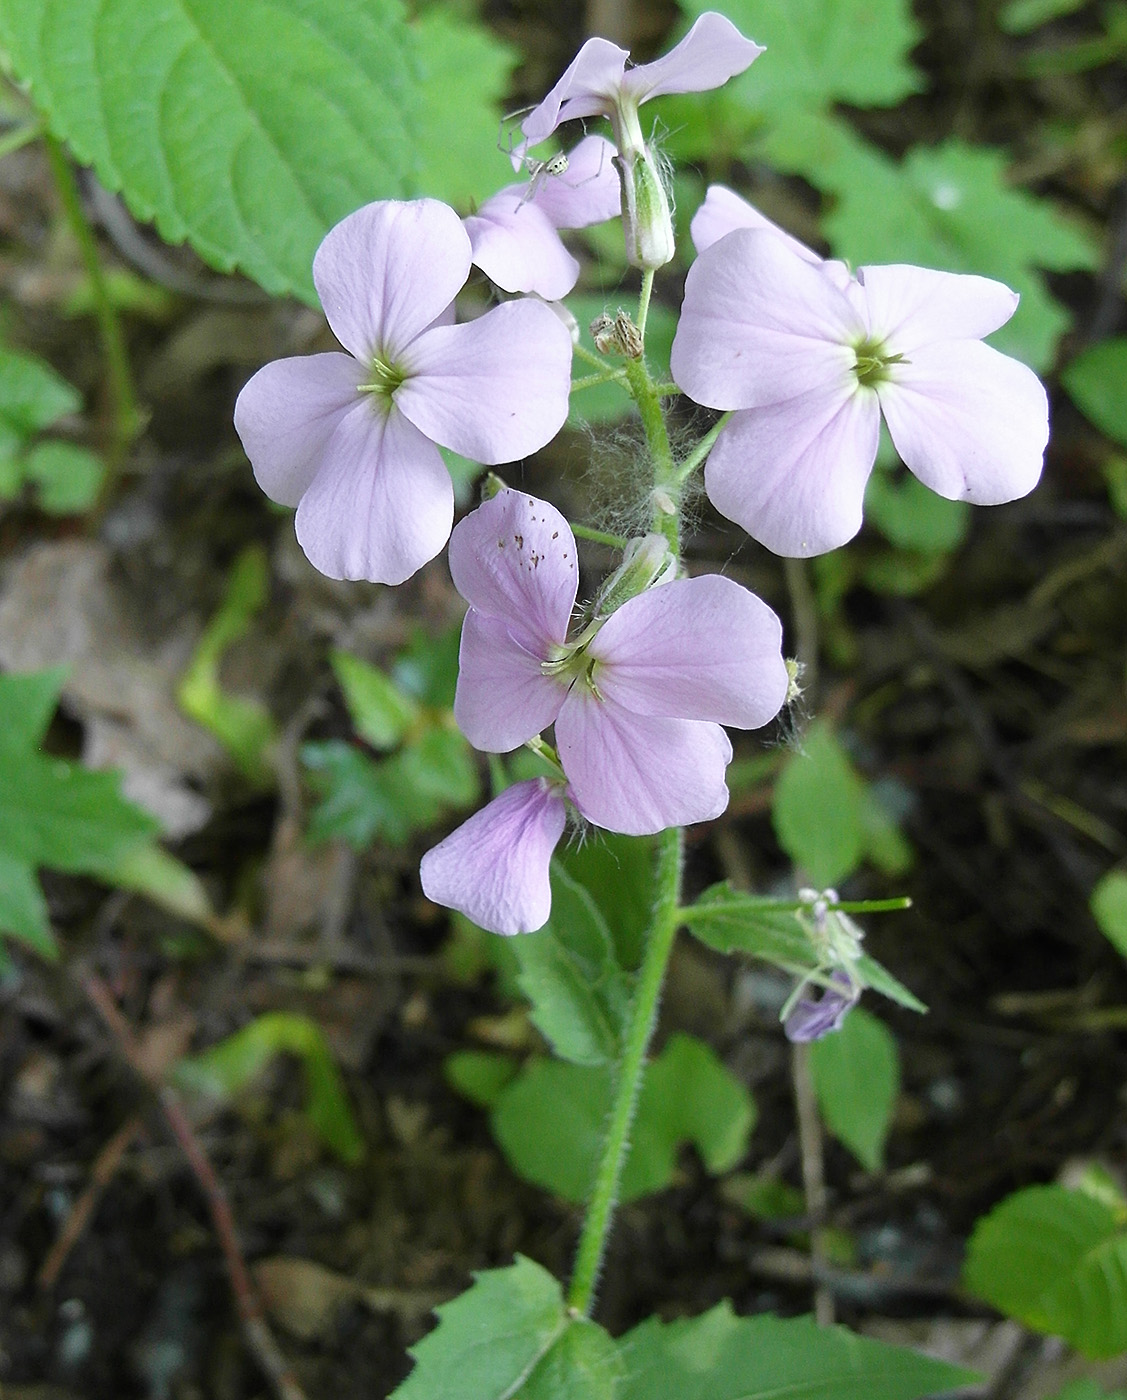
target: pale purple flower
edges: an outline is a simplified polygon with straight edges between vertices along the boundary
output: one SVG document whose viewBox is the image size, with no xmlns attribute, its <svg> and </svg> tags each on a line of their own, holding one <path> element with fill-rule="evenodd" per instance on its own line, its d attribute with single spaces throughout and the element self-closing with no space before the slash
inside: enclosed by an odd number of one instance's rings
<svg viewBox="0 0 1127 1400">
<path fill-rule="evenodd" d="M 460 522 L 451 539 L 449 558 L 454 584 L 470 605 L 463 628 L 454 716 L 470 743 L 487 752 L 509 752 L 554 723 L 556 744 L 572 800 L 582 815 L 596 825 L 628 834 L 645 834 L 716 817 L 728 804 L 724 773 L 733 750 L 720 724 L 751 728 L 766 724 L 781 708 L 788 686 L 778 618 L 758 598 L 729 579 L 713 575 L 665 583 L 632 597 L 604 620 L 596 619 L 569 643 L 567 635 L 578 584 L 575 540 L 565 518 L 551 505 L 520 492 L 505 489 Z"/>
<path fill-rule="evenodd" d="M 541 778 L 512 785 L 423 856 L 419 871 L 424 892 L 431 901 L 461 912 L 485 930 L 507 935 L 536 931 L 546 923 L 551 909 L 550 860 L 565 827 L 566 809 L 560 784 Z"/>
<path fill-rule="evenodd" d="M 1043 386 L 1028 367 L 982 343 L 982 338 L 1011 319 L 1018 296 L 996 280 L 898 265 L 863 267 L 850 279 L 841 263 L 823 262 L 752 209 L 744 228 L 732 199 L 712 195 L 712 206 L 694 229 L 706 246 L 690 270 L 671 362 L 673 378 L 690 397 L 709 407 L 736 411 L 719 436 L 706 465 L 705 486 L 716 508 L 777 554 L 806 558 L 848 542 L 860 529 L 865 486 L 875 460 L 882 413 L 902 460 L 923 483 L 945 498 L 995 505 L 1027 494 L 1039 480 L 1048 433 L 1047 400 Z M 735 230 L 722 233 L 726 218 Z"/>
<path fill-rule="evenodd" d="M 453 325 L 453 301 L 470 272 L 470 240 L 454 211 L 436 200 L 374 202 L 347 217 L 327 234 L 314 259 L 313 278 L 330 326 L 346 350 L 275 361 L 258 372 L 239 394 L 234 421 L 259 483 L 272 500 L 296 507 L 296 536 L 313 564 L 327 576 L 397 584 L 439 553 L 449 536 L 453 513 L 452 485 L 436 443 L 483 464 L 513 461 L 543 447 L 567 418 L 572 347 L 568 331 L 545 305 L 532 299 L 510 302 L 465 325 Z"/>
<path fill-rule="evenodd" d="M 477 212 L 463 221 L 471 241 L 473 261 L 496 285 L 510 292 L 531 292 L 553 302 L 570 293 L 579 275 L 579 263 L 566 249 L 557 231 L 583 228 L 616 217 L 620 207 L 619 176 L 613 164 L 614 147 L 604 137 L 590 136 L 581 141 L 569 155 L 567 169 L 557 176 L 540 171 L 532 181 L 512 184 L 485 202 Z"/>
<path fill-rule="evenodd" d="M 611 120 L 620 152 L 643 146 L 638 124 L 637 107 L 652 98 L 668 94 L 705 91 L 717 88 L 746 69 L 764 48 L 743 37 L 731 21 L 716 12 L 708 12 L 699 17 L 687 34 L 670 52 L 652 63 L 626 68 L 630 53 L 602 37 L 588 40 L 552 90 L 522 123 L 525 142 L 513 153 L 518 158 L 526 148 L 543 142 L 561 122 L 581 117 L 604 116 Z"/>
<path fill-rule="evenodd" d="M 830 985 L 821 987 L 816 995 L 812 989 L 804 993 L 786 1016 L 784 1023 L 784 1034 L 793 1043 L 806 1043 L 817 1040 L 841 1028 L 848 1013 L 860 998 L 862 987 L 841 970 L 834 970 L 830 975 Z"/>
</svg>

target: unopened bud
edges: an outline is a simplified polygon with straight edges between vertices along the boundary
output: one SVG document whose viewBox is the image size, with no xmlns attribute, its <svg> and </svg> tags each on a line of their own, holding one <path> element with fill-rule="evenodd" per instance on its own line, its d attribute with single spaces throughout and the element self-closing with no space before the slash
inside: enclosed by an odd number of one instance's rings
<svg viewBox="0 0 1127 1400">
<path fill-rule="evenodd" d="M 670 581 L 676 572 L 677 563 L 664 536 L 655 533 L 631 540 L 627 545 L 622 563 L 606 580 L 596 600 L 595 613 L 598 618 L 606 617 L 629 600 L 651 587 Z"/>
<path fill-rule="evenodd" d="M 503 491 L 510 488 L 498 474 L 491 471 L 486 474 L 481 483 L 481 498 L 483 502 L 492 499 Z"/>
<path fill-rule="evenodd" d="M 619 307 L 613 318 L 605 312 L 592 322 L 590 329 L 597 350 L 603 354 L 617 354 L 632 359 L 639 359 L 643 353 L 643 342 L 640 332 L 627 312 Z"/>
<path fill-rule="evenodd" d="M 660 169 L 648 146 L 624 156 L 614 157 L 620 174 L 623 222 L 627 260 L 631 265 L 644 270 L 654 270 L 667 264 L 675 256 L 675 242 L 670 206 Z"/>
</svg>

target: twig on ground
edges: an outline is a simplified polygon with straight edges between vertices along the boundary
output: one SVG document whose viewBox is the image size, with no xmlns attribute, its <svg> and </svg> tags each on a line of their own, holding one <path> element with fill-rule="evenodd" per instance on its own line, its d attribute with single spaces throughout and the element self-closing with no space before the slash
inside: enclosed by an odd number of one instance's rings
<svg viewBox="0 0 1127 1400">
<path fill-rule="evenodd" d="M 121 1054 L 134 1071 L 154 1089 L 166 1119 L 205 1196 L 214 1229 L 225 1259 L 235 1302 L 246 1341 L 279 1400 L 305 1400 L 304 1393 L 293 1374 L 265 1320 L 263 1307 L 238 1243 L 234 1218 L 225 1192 L 174 1090 L 155 1073 L 145 1056 L 136 1035 L 104 981 L 92 972 L 82 979 L 83 989 L 112 1035 Z"/>
</svg>

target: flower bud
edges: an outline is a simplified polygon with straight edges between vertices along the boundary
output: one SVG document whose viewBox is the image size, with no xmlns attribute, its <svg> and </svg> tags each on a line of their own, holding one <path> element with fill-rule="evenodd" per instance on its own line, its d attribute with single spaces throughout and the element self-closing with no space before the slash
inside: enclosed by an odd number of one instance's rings
<svg viewBox="0 0 1127 1400">
<path fill-rule="evenodd" d="M 605 618 L 630 599 L 645 591 L 649 587 L 670 581 L 676 572 L 676 560 L 670 551 L 668 541 L 661 534 L 649 534 L 630 541 L 625 550 L 623 561 L 604 583 L 596 600 L 594 611 L 597 618 Z"/>
<path fill-rule="evenodd" d="M 668 263 L 675 256 L 675 242 L 670 206 L 660 168 L 650 148 L 644 145 L 641 149 L 615 158 L 621 179 L 622 210 L 627 260 L 631 265 L 644 270 L 654 270 Z"/>
</svg>

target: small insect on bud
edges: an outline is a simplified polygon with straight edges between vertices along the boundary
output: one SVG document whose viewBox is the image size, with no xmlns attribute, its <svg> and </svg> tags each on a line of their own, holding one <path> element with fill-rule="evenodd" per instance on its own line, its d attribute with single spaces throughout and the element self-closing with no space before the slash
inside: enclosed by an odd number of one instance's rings
<svg viewBox="0 0 1127 1400">
<path fill-rule="evenodd" d="M 603 313 L 590 323 L 590 331 L 595 346 L 599 353 L 604 354 L 618 353 L 618 349 L 615 334 L 615 319 L 608 314 Z"/>
<path fill-rule="evenodd" d="M 616 354 L 632 359 L 639 359 L 643 353 L 643 342 L 640 332 L 627 311 L 619 308 L 613 317 L 605 312 L 590 324 L 591 334 L 597 349 L 603 354 Z"/>
</svg>

